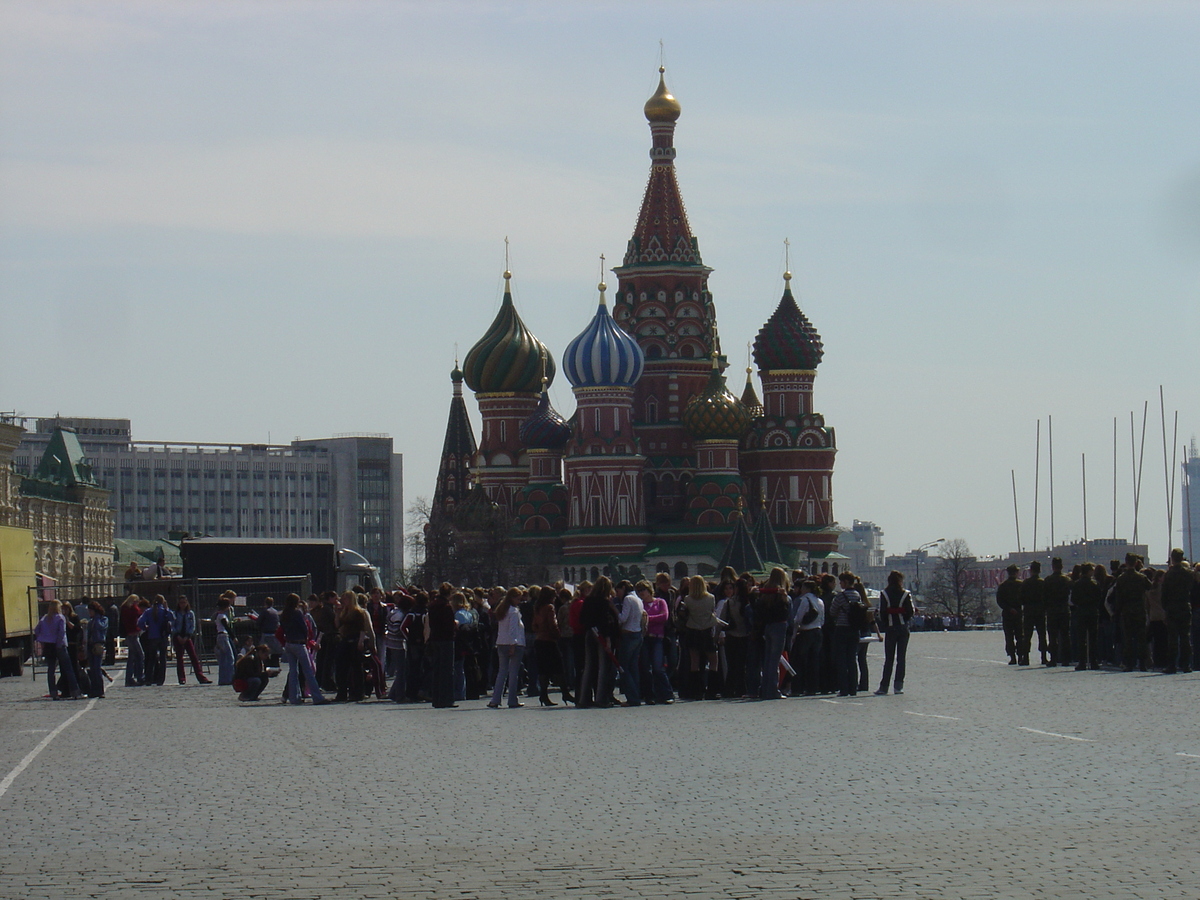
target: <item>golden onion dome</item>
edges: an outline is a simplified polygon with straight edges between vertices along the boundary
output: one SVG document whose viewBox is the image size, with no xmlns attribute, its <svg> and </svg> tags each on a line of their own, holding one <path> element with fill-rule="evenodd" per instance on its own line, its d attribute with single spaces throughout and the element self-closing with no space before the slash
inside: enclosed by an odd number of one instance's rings
<svg viewBox="0 0 1200 900">
<path fill-rule="evenodd" d="M 695 439 L 709 439 L 739 440 L 751 424 L 751 415 L 744 403 L 727 389 L 725 380 L 715 361 L 708 384 L 703 391 L 690 399 L 686 406 L 681 418 L 685 427 Z"/>
<path fill-rule="evenodd" d="M 645 104 L 644 109 L 645 116 L 649 122 L 676 122 L 681 114 L 681 106 L 674 96 L 670 93 L 665 84 L 665 67 L 659 66 L 660 82 L 657 90 Z"/>
</svg>

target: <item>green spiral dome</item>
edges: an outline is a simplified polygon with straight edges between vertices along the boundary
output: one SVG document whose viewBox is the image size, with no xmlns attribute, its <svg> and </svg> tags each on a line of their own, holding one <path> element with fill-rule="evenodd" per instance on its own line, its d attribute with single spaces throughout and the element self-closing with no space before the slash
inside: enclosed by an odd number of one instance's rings
<svg viewBox="0 0 1200 900">
<path fill-rule="evenodd" d="M 542 367 L 544 358 L 547 384 L 552 382 L 556 372 L 555 363 L 547 347 L 530 332 L 515 309 L 506 272 L 506 288 L 501 307 L 490 327 L 480 340 L 471 348 L 463 362 L 462 370 L 464 379 L 474 393 L 524 392 L 538 394 L 542 386 Z"/>
</svg>

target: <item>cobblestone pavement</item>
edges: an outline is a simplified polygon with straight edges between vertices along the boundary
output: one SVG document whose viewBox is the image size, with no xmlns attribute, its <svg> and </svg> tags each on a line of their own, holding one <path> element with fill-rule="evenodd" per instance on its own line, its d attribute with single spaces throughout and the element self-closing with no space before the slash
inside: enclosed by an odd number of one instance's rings
<svg viewBox="0 0 1200 900">
<path fill-rule="evenodd" d="M 1200 865 L 1196 851 L 1200 742 L 1196 713 L 1200 674 L 1168 676 L 1007 667 L 997 633 L 914 634 L 904 696 L 679 703 L 667 708 L 488 710 L 480 700 L 451 711 L 374 702 L 318 708 L 237 704 L 231 689 L 194 685 L 128 689 L 115 685 L 28 762 L 30 751 L 87 704 L 43 701 L 43 681 L 0 679 L 0 779 L 28 765 L 0 786 L 0 898 L 376 898 L 676 897 L 793 898 L 1200 898 Z"/>
</svg>

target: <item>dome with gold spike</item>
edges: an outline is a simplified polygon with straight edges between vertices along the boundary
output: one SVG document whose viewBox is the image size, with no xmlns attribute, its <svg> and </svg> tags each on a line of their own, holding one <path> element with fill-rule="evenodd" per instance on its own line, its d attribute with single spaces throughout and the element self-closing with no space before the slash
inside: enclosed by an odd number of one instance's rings
<svg viewBox="0 0 1200 900">
<path fill-rule="evenodd" d="M 532 449 L 561 450 L 571 438 L 571 426 L 551 405 L 548 392 L 543 388 L 539 404 L 532 414 L 521 423 L 518 434 L 521 442 L 525 447 Z"/>
<path fill-rule="evenodd" d="M 466 355 L 462 368 L 464 379 L 471 390 L 477 393 L 500 393 L 504 392 L 539 393 L 542 381 L 542 367 L 544 358 L 547 384 L 553 381 L 557 369 L 547 347 L 530 332 L 515 309 L 510 288 L 511 273 L 506 271 L 504 296 L 500 309 L 488 330 Z"/>
<path fill-rule="evenodd" d="M 682 422 L 690 434 L 697 439 L 724 440 L 739 440 L 748 429 L 751 422 L 751 416 L 745 405 L 727 389 L 726 383 L 715 359 L 709 381 L 704 390 L 689 400 L 681 417 Z"/>
<path fill-rule="evenodd" d="M 747 365 L 746 372 L 746 384 L 741 399 L 743 404 L 747 409 L 752 419 L 756 419 L 764 415 L 764 408 L 758 396 L 753 383 L 752 376 L 753 368 Z"/>
<path fill-rule="evenodd" d="M 665 84 L 665 67 L 659 66 L 660 82 L 657 91 L 645 102 L 644 111 L 646 119 L 650 122 L 676 122 L 681 114 L 681 106 L 674 96 L 670 93 Z"/>
<path fill-rule="evenodd" d="M 823 356 L 823 346 L 819 333 L 799 308 L 790 289 L 791 272 L 784 272 L 785 285 L 784 292 L 777 308 L 760 330 L 753 344 L 753 356 L 760 371 L 798 370 L 815 370 Z"/>
<path fill-rule="evenodd" d="M 638 382 L 644 370 L 644 353 L 637 341 L 614 321 L 605 302 L 606 283 L 601 282 L 598 286 L 600 296 L 597 311 L 586 329 L 570 342 L 564 354 L 564 369 L 567 378 L 574 387 L 631 386 Z"/>
</svg>

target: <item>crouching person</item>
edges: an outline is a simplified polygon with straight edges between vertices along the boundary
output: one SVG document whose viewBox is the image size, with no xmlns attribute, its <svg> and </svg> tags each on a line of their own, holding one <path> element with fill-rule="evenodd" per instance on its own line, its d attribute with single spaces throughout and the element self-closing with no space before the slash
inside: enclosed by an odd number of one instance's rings
<svg viewBox="0 0 1200 900">
<path fill-rule="evenodd" d="M 265 644 L 259 644 L 250 652 L 243 655 L 235 665 L 233 688 L 239 692 L 239 701 L 257 701 L 272 676 L 278 674 L 280 670 L 269 668 L 270 650 Z"/>
</svg>

